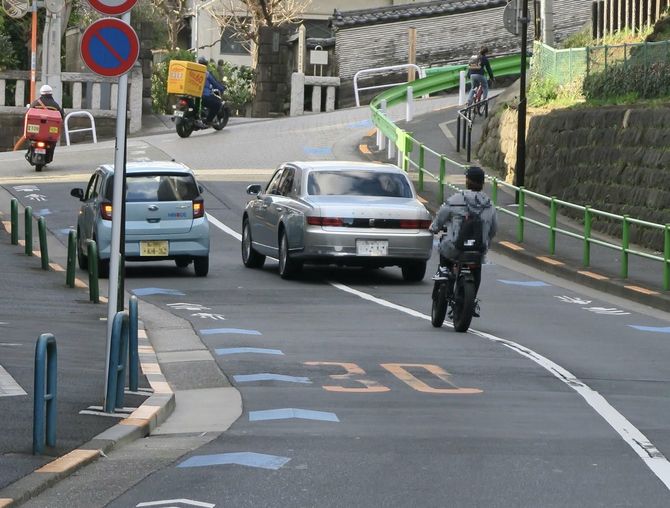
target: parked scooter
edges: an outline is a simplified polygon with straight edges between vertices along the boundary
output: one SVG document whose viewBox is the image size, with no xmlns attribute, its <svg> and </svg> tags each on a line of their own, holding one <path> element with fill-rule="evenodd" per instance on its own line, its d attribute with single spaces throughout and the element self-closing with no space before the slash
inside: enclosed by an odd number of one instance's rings
<svg viewBox="0 0 670 508">
<path fill-rule="evenodd" d="M 452 320 L 455 331 L 464 333 L 468 330 L 476 308 L 476 285 L 473 271 L 481 268 L 483 254 L 477 251 L 465 251 L 460 254 L 458 259 L 454 260 L 452 271 L 447 273 L 434 276 L 434 286 L 432 294 L 432 301 L 431 322 L 434 327 L 441 327 L 449 310 L 448 317 Z"/>
<path fill-rule="evenodd" d="M 208 113 L 208 108 L 201 105 L 201 100 L 189 95 L 181 95 L 173 107 L 173 113 L 172 120 L 175 122 L 177 134 L 183 138 L 189 137 L 193 131 L 206 129 L 210 127 L 204 123 Z M 219 90 L 213 90 L 213 94 L 221 101 L 221 105 L 217 114 L 211 122 L 211 126 L 216 130 L 221 130 L 227 125 L 230 115 L 230 109 L 222 98 Z"/>
</svg>

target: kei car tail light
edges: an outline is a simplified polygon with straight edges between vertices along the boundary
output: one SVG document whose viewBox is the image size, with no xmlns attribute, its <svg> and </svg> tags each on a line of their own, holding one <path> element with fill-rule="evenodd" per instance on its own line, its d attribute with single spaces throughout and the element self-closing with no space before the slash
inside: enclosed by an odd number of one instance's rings
<svg viewBox="0 0 670 508">
<path fill-rule="evenodd" d="M 307 216 L 307 223 L 310 225 L 320 226 L 339 227 L 343 226 L 343 222 L 342 218 L 325 217 Z"/>
<path fill-rule="evenodd" d="M 204 201 L 201 197 L 197 199 L 193 200 L 193 218 L 200 218 L 204 216 L 205 212 Z"/>
<path fill-rule="evenodd" d="M 103 202 L 100 206 L 100 213 L 103 220 L 112 220 L 112 204 L 108 202 Z"/>
<path fill-rule="evenodd" d="M 431 222 L 430 220 L 400 220 L 400 225 L 399 223 L 401 229 L 429 229 Z"/>
</svg>

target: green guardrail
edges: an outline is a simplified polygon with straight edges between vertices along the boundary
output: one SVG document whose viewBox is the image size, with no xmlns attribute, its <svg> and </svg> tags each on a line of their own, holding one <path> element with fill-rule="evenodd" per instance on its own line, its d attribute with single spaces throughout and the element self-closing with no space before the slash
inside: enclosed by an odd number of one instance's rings
<svg viewBox="0 0 670 508">
<path fill-rule="evenodd" d="M 523 243 L 525 226 L 527 223 L 548 229 L 548 250 L 551 255 L 555 254 L 557 234 L 581 240 L 583 244 L 583 267 L 589 267 L 591 263 L 591 246 L 595 244 L 621 252 L 620 278 L 628 278 L 629 264 L 629 254 L 663 263 L 662 287 L 666 291 L 670 290 L 670 224 L 658 224 L 630 217 L 626 215 L 618 215 L 550 197 L 501 181 L 494 177 L 486 176 L 492 186 L 492 199 L 498 211 L 517 218 L 517 241 Z M 457 186 L 447 182 L 447 165 L 463 170 L 468 166 L 451 159 L 419 142 L 409 133 L 398 127 L 382 110 L 383 103 L 389 107 L 407 100 L 407 87 L 411 85 L 413 98 L 449 89 L 458 85 L 458 75 L 464 66 L 451 66 L 441 71 L 427 72 L 428 76 L 416 81 L 391 88 L 376 96 L 370 103 L 372 120 L 379 131 L 397 147 L 402 168 L 406 171 L 412 166 L 418 173 L 418 191 L 424 191 L 424 182 L 426 175 L 439 184 L 439 200 L 444 201 L 445 187 L 460 190 Z M 664 249 L 661 255 L 630 248 L 630 226 L 644 227 L 663 231 L 664 239 Z M 622 235 L 620 243 L 613 243 L 592 237 L 591 229 L 594 216 L 621 222 Z M 557 227 L 557 217 L 560 207 L 569 208 L 583 213 L 583 227 L 579 232 Z M 532 197 L 548 205 L 548 224 L 525 216 L 525 203 L 527 197 Z M 497 204 L 498 187 L 504 187 L 519 194 L 519 205 L 517 211 L 509 210 Z M 426 168 L 425 157 L 428 152 L 439 159 L 439 171 L 436 175 Z M 516 74 L 519 74 L 520 60 L 518 55 L 503 57 L 505 64 L 501 64 L 498 70 L 509 67 L 510 76 L 512 63 L 516 57 Z M 416 150 L 418 161 L 413 160 L 412 156 Z M 497 73 L 494 66 L 494 75 L 504 75 Z"/>
</svg>

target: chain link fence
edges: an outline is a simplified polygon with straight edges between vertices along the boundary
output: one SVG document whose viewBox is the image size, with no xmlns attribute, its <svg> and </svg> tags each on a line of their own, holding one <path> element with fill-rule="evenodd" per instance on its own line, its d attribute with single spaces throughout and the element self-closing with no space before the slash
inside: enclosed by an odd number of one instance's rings
<svg viewBox="0 0 670 508">
<path fill-rule="evenodd" d="M 670 41 L 655 42 L 587 47 L 583 48 L 555 49 L 539 42 L 534 43 L 533 78 L 549 81 L 559 86 L 578 86 L 587 98 L 604 98 L 629 94 L 642 98 L 653 98 L 670 94 Z"/>
</svg>

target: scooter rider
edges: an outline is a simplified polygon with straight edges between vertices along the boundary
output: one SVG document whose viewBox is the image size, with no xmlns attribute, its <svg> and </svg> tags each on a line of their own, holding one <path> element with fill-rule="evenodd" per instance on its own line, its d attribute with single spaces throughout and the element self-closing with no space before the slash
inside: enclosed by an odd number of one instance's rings
<svg viewBox="0 0 670 508">
<path fill-rule="evenodd" d="M 204 126 L 210 125 L 212 121 L 219 111 L 222 102 L 213 93 L 213 89 L 219 89 L 222 93 L 225 89 L 225 86 L 215 79 L 211 72 L 208 69 L 206 73 L 206 79 L 203 91 L 202 100 L 203 105 L 208 108 L 208 114 Z M 208 66 L 208 60 L 204 57 L 198 58 L 198 63 L 202 65 Z"/>
<path fill-rule="evenodd" d="M 53 97 L 53 90 L 51 86 L 45 83 L 40 89 L 40 96 L 30 104 L 30 108 L 38 108 L 56 110 L 60 113 L 62 120 L 65 117 L 64 110 Z M 55 151 L 55 145 L 51 145 L 48 149 L 47 157 L 46 158 L 47 162 L 51 162 L 53 159 L 53 155 Z"/>
<path fill-rule="evenodd" d="M 456 241 L 465 216 L 469 213 L 473 213 L 479 216 L 482 224 L 482 230 L 484 249 L 484 254 L 488 250 L 490 243 L 497 231 L 497 224 L 496 211 L 489 197 L 482 191 L 486 173 L 479 167 L 471 165 L 466 171 L 466 190 L 453 194 L 439 209 L 430 229 L 434 233 L 441 231 L 447 225 L 447 233 L 443 235 L 439 245 L 440 263 L 436 277 L 442 278 L 449 275 L 453 266 L 453 260 L 458 257 L 460 252 L 456 245 Z M 477 294 L 481 281 L 481 268 L 473 271 Z M 479 315 L 479 305 L 474 315 Z M 450 285 L 449 292 L 453 290 Z"/>
</svg>

